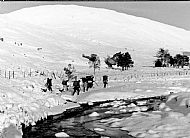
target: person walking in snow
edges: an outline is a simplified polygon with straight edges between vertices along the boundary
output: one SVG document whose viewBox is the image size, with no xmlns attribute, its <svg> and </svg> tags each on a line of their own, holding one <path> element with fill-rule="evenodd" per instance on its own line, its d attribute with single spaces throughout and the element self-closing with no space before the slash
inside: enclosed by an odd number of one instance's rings
<svg viewBox="0 0 190 138">
<path fill-rule="evenodd" d="M 106 87 L 108 83 L 108 77 L 109 76 L 105 75 L 104 74 L 103 79 L 104 88 L 106 88 Z"/>
<path fill-rule="evenodd" d="M 91 76 L 86 76 L 87 84 L 87 89 L 86 89 L 88 92 L 88 89 L 93 87 L 93 85 L 94 79 L 93 81 L 94 77 L 93 75 L 89 75 Z"/>
<path fill-rule="evenodd" d="M 73 87 L 74 91 L 72 95 L 76 94 L 75 93 L 76 91 L 78 96 L 79 95 L 80 89 L 80 80 L 77 80 L 77 77 L 75 77 L 75 81 L 73 81 Z"/>
<path fill-rule="evenodd" d="M 84 93 L 87 87 L 87 79 L 84 77 L 80 78 L 82 79 L 82 83 L 83 91 Z"/>
<path fill-rule="evenodd" d="M 59 91 L 62 91 L 60 92 L 64 91 L 68 91 L 68 83 L 67 85 L 68 80 L 63 79 L 62 83 L 63 87 L 63 89 Z"/>
<path fill-rule="evenodd" d="M 47 81 L 45 85 L 46 86 L 48 90 L 52 92 L 52 79 L 48 78 L 47 77 Z"/>
</svg>

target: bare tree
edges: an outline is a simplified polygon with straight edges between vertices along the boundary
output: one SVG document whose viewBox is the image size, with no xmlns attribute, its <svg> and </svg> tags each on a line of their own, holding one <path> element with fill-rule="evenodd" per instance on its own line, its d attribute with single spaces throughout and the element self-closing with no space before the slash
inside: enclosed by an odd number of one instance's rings
<svg viewBox="0 0 190 138">
<path fill-rule="evenodd" d="M 91 56 L 87 56 L 83 54 L 82 53 L 82 57 L 86 58 L 90 61 L 88 62 L 90 66 L 88 67 L 93 67 L 94 71 L 94 77 L 95 75 L 95 70 L 98 68 L 100 68 L 100 58 L 96 55 L 98 54 L 91 54 Z"/>
</svg>

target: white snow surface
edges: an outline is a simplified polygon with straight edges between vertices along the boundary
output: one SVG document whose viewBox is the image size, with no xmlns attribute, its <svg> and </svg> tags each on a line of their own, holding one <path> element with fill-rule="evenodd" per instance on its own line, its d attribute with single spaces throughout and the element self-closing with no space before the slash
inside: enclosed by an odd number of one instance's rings
<svg viewBox="0 0 190 138">
<path fill-rule="evenodd" d="M 12 57 L 13 52 L 15 57 L 8 62 L 15 61 L 20 63 L 18 64 L 24 63 L 28 66 L 36 66 L 41 65 L 42 67 L 47 66 L 51 67 L 52 65 L 60 67 L 56 64 L 63 64 L 71 61 L 75 64 L 85 66 L 87 65 L 85 61 L 87 61 L 80 56 L 84 53 L 86 54 L 97 53 L 100 57 L 102 59 L 108 55 L 112 55 L 116 52 L 121 51 L 129 51 L 136 65 L 152 65 L 153 57 L 159 48 L 161 47 L 169 49 L 171 54 L 177 54 L 177 52 L 190 51 L 189 42 L 190 44 L 190 32 L 182 29 L 161 23 L 140 17 L 125 14 L 110 10 L 72 5 L 48 5 L 44 6 L 40 6 L 22 9 L 11 13 L 0 15 L 0 21 L 1 37 L 5 38 L 6 44 L 3 44 L 3 48 L 0 53 L 7 56 Z M 39 46 L 43 49 L 39 51 L 36 50 Z M 19 43 L 22 43 L 22 46 L 18 46 Z M 24 59 L 27 63 L 23 62 L 23 58 Z M 9 60 L 4 58 L 1 60 Z M 28 62 L 33 64 L 28 64 Z"/>
<path fill-rule="evenodd" d="M 23 9 L 7 14 L 0 15 L 0 28 L 1 32 L 0 37 L 5 39 L 0 44 L 1 48 L 0 53 L 0 58 L 1 68 L 10 69 L 12 70 L 18 67 L 22 69 L 26 69 L 30 68 L 35 69 L 62 69 L 64 65 L 71 63 L 80 66 L 87 66 L 86 60 L 81 57 L 83 53 L 87 54 L 96 53 L 102 58 L 107 56 L 107 54 L 113 54 L 117 51 L 123 50 L 127 48 L 135 62 L 135 65 L 152 65 L 153 58 L 158 48 L 162 47 L 167 48 L 173 53 L 190 50 L 189 44 L 190 42 L 190 32 L 185 30 L 143 18 L 133 16 L 104 9 L 91 8 L 73 5 L 50 5 L 46 6 L 41 6 Z M 114 99 L 123 99 L 144 97 L 167 94 L 174 92 L 168 99 L 167 103 L 160 106 L 160 112 L 150 113 L 138 113 L 129 118 L 119 119 L 113 119 L 112 126 L 119 126 L 121 130 L 125 130 L 130 131 L 130 134 L 139 137 L 145 137 L 149 138 L 158 137 L 176 138 L 189 136 L 189 110 L 190 102 L 189 95 L 190 89 L 188 85 L 190 82 L 189 78 L 165 79 L 160 79 L 156 80 L 152 79 L 133 82 L 122 82 L 121 87 L 111 87 L 107 89 L 97 89 L 93 91 L 75 96 L 56 94 L 61 83 L 59 79 L 53 80 L 54 90 L 53 94 L 49 92 L 45 93 L 40 90 L 44 87 L 44 78 L 39 76 L 22 78 L 21 76 L 11 80 L 0 77 L 0 112 L 0 131 L 12 124 L 16 125 L 17 129 L 21 131 L 20 123 L 30 124 L 34 125 L 36 121 L 46 117 L 50 115 L 62 112 L 68 108 L 80 106 L 77 103 L 67 102 L 66 99 L 81 102 L 90 102 Z M 116 80 L 109 81 L 115 86 L 121 84 Z M 147 109 L 136 109 L 134 106 L 134 110 L 141 111 Z M 120 109 L 124 112 L 126 110 Z"/>
</svg>

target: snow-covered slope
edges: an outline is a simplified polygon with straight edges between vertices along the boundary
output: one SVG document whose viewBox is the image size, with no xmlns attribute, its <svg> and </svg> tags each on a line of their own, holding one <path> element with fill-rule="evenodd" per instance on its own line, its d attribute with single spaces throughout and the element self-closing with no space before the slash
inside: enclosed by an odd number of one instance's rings
<svg viewBox="0 0 190 138">
<path fill-rule="evenodd" d="M 182 51 L 190 51 L 190 32 L 185 30 L 164 24 L 147 19 L 133 16 L 109 10 L 103 9 L 85 7 L 73 5 L 47 5 L 45 6 L 41 6 L 23 9 L 8 14 L 0 15 L 0 28 L 1 32 L 0 37 L 3 37 L 5 41 L 0 43 L 1 47 L 0 53 L 1 55 L 0 62 L 24 64 L 28 66 L 55 67 L 61 66 L 65 63 L 69 63 L 69 62 L 80 65 L 86 65 L 87 60 L 84 59 L 80 56 L 84 53 L 86 54 L 97 53 L 102 58 L 122 50 L 123 52 L 127 49 L 131 53 L 136 65 L 151 65 L 154 59 L 153 57 L 158 49 L 159 47 L 168 48 L 172 54 L 180 53 Z M 18 46 L 21 42 L 23 46 Z M 41 50 L 37 50 L 37 48 L 42 48 Z"/>
</svg>

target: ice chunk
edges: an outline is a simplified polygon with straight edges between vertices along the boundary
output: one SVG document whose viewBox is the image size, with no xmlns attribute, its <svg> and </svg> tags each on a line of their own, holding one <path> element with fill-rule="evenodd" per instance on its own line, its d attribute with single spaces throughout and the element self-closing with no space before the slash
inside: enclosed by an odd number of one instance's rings
<svg viewBox="0 0 190 138">
<path fill-rule="evenodd" d="M 95 131 L 100 131 L 101 132 L 105 131 L 105 129 L 99 128 L 94 128 Z"/>
<path fill-rule="evenodd" d="M 91 117 L 95 117 L 100 115 L 96 112 L 91 113 L 89 116 Z"/>
<path fill-rule="evenodd" d="M 173 110 L 171 108 L 167 107 L 165 109 L 166 112 Z"/>
<path fill-rule="evenodd" d="M 69 137 L 69 135 L 64 132 L 58 132 L 60 133 L 56 133 L 55 136 L 58 137 Z"/>
<path fill-rule="evenodd" d="M 135 107 L 137 106 L 133 103 L 132 102 L 129 106 L 128 104 L 128 107 Z"/>
<path fill-rule="evenodd" d="M 88 102 L 88 105 L 93 105 L 93 102 Z"/>
<path fill-rule="evenodd" d="M 165 103 L 161 103 L 159 106 L 159 109 L 163 109 L 166 105 Z"/>
<path fill-rule="evenodd" d="M 113 114 L 115 112 L 111 111 L 106 111 L 105 114 Z"/>
<path fill-rule="evenodd" d="M 158 132 L 155 131 L 150 129 L 151 130 L 148 130 L 149 135 L 150 134 L 154 134 Z"/>
<path fill-rule="evenodd" d="M 127 112 L 127 110 L 125 109 L 121 109 L 120 112 Z"/>
<path fill-rule="evenodd" d="M 143 107 L 140 107 L 140 111 L 147 111 L 148 109 L 149 108 L 145 106 L 141 106 Z"/>
</svg>

